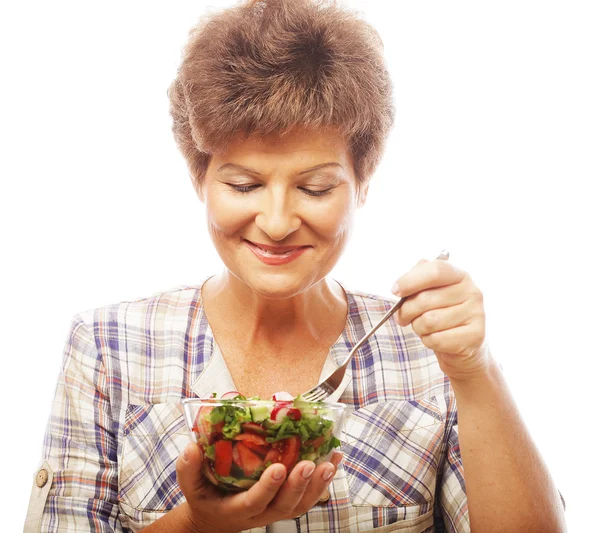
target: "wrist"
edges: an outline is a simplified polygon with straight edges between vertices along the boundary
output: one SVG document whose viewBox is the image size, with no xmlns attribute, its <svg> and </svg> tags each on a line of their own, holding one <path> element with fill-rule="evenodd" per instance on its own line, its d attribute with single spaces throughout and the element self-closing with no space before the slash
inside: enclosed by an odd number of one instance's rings
<svg viewBox="0 0 600 533">
<path fill-rule="evenodd" d="M 485 365 L 475 371 L 454 376 L 449 376 L 452 387 L 455 392 L 473 390 L 473 391 L 492 386 L 502 380 L 503 372 L 498 362 L 490 356 Z"/>
<path fill-rule="evenodd" d="M 199 526 L 194 522 L 193 517 L 193 513 L 187 501 L 184 501 L 179 507 L 181 514 L 182 525 L 184 529 L 182 533 L 203 533 Z"/>
<path fill-rule="evenodd" d="M 493 358 L 487 342 L 486 342 L 475 352 L 466 358 L 452 354 L 433 352 L 436 354 L 440 368 L 453 384 L 461 385 L 489 380 L 494 371 L 494 367 L 498 365 Z"/>
</svg>

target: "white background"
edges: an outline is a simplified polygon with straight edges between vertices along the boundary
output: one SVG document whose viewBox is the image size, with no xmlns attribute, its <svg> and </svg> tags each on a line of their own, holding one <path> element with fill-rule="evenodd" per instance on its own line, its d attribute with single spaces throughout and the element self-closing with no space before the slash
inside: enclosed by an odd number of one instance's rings
<svg viewBox="0 0 600 533">
<path fill-rule="evenodd" d="M 384 160 L 372 182 L 369 201 L 359 214 L 353 241 L 333 275 L 350 287 L 387 295 L 393 282 L 422 257 L 431 258 L 446 247 L 455 263 L 470 272 L 484 292 L 491 345 L 505 372 L 524 418 L 566 500 L 570 531 L 588 531 L 595 513 L 599 471 L 596 436 L 599 363 L 598 194 L 600 131 L 600 20 L 598 4 L 590 1 L 400 2 L 355 0 L 346 4 L 357 7 L 381 33 L 394 82 L 398 118 Z M 208 6 L 231 5 L 217 0 L 165 2 L 43 2 L 38 0 L 6 3 L 0 9 L 1 127 L 2 335 L 2 482 L 3 531 L 21 530 L 71 317 L 79 311 L 151 294 L 183 284 L 194 284 L 220 269 L 220 262 L 206 236 L 203 207 L 194 194 L 184 163 L 172 140 L 166 90 L 175 74 L 187 32 Z"/>
</svg>

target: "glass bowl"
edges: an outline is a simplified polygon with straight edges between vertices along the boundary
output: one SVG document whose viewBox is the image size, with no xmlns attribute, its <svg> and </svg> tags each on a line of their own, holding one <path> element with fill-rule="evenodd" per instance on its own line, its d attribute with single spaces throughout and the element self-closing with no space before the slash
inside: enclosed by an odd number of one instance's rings
<svg viewBox="0 0 600 533">
<path fill-rule="evenodd" d="M 273 463 L 283 463 L 288 474 L 300 460 L 311 460 L 317 464 L 329 460 L 335 448 L 340 444 L 345 404 L 339 403 L 307 402 L 296 400 L 221 399 L 211 398 L 207 399 L 186 399 L 182 401 L 185 417 L 192 439 L 203 451 L 202 473 L 215 485 L 227 491 L 243 491 L 255 484 L 264 470 Z"/>
</svg>

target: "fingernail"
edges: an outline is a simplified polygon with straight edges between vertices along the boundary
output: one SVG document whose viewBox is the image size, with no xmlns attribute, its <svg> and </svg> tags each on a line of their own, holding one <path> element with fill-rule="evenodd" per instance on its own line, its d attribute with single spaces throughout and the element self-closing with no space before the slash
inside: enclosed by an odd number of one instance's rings
<svg viewBox="0 0 600 533">
<path fill-rule="evenodd" d="M 183 457 L 184 461 L 187 461 L 188 457 L 188 446 L 186 446 L 184 450 Z"/>
<path fill-rule="evenodd" d="M 395 294 L 400 295 L 399 293 L 400 289 L 400 286 L 398 282 L 396 282 L 393 286 L 391 292 Z"/>
<path fill-rule="evenodd" d="M 272 479 L 276 480 L 276 481 L 280 480 L 284 477 L 285 473 L 285 468 L 283 467 L 277 467 L 273 470 L 272 475 Z"/>
<path fill-rule="evenodd" d="M 302 472 L 302 476 L 306 479 L 307 479 L 311 476 L 315 469 L 315 465 L 313 462 L 313 464 L 305 466 Z"/>
<path fill-rule="evenodd" d="M 323 479 L 327 481 L 328 480 L 330 479 L 334 472 L 334 470 L 332 469 L 327 469 L 323 474 Z"/>
</svg>

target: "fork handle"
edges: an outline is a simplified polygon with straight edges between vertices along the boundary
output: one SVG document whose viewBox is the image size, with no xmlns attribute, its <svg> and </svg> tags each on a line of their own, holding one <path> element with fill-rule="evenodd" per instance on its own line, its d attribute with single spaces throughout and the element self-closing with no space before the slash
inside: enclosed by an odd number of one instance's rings
<svg viewBox="0 0 600 533">
<path fill-rule="evenodd" d="M 374 334 L 380 327 L 383 324 L 401 307 L 404 302 L 408 297 L 401 297 L 394 305 L 374 327 L 370 331 L 366 333 L 363 337 L 352 349 L 346 359 L 350 359 L 358 349 L 362 346 L 364 342 Z M 442 250 L 442 252 L 435 258 L 441 260 L 446 260 L 449 258 L 449 254 L 446 250 Z"/>
</svg>

